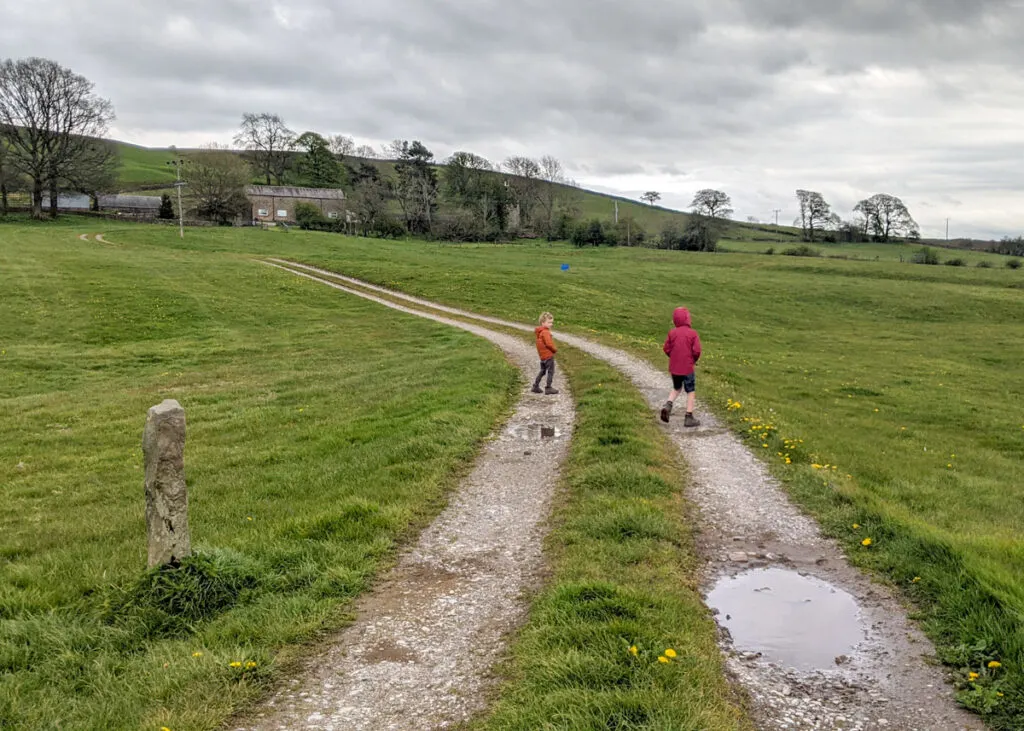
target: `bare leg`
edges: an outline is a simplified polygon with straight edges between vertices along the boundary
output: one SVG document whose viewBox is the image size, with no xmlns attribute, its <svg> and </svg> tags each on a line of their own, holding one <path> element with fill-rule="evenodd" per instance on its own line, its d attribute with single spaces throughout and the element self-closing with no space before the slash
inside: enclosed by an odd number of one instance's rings
<svg viewBox="0 0 1024 731">
<path fill-rule="evenodd" d="M 692 393 L 687 394 L 687 407 L 686 412 L 692 414 L 695 406 L 695 392 L 690 392 Z"/>
<path fill-rule="evenodd" d="M 682 392 L 681 390 L 671 390 L 668 400 L 670 403 L 674 403 Z"/>
</svg>

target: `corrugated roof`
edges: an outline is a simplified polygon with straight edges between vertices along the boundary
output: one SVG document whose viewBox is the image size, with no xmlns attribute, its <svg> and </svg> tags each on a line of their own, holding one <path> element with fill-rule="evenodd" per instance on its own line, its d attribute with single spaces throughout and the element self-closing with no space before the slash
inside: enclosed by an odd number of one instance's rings
<svg viewBox="0 0 1024 731">
<path fill-rule="evenodd" d="M 265 196 L 313 199 L 344 200 L 345 196 L 341 189 L 312 188 L 292 186 L 279 186 L 251 185 L 246 189 L 249 196 Z"/>
<path fill-rule="evenodd" d="M 124 208 L 131 208 L 158 209 L 161 204 L 161 198 L 156 196 L 134 195 L 117 194 L 115 195 L 103 195 L 99 196 L 99 205 L 101 209 L 105 207 Z"/>
</svg>

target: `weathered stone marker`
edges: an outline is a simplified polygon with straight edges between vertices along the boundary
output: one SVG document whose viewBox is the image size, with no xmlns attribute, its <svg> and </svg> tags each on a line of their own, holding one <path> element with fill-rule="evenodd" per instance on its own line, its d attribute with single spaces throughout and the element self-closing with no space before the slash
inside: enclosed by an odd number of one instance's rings
<svg viewBox="0 0 1024 731">
<path fill-rule="evenodd" d="M 143 439 L 143 450 L 145 465 L 146 516 L 148 539 L 148 564 L 150 568 L 177 563 L 191 553 L 187 508 L 187 492 L 184 471 L 184 454 L 186 427 L 184 410 L 176 400 L 166 400 L 148 410 Z"/>
</svg>

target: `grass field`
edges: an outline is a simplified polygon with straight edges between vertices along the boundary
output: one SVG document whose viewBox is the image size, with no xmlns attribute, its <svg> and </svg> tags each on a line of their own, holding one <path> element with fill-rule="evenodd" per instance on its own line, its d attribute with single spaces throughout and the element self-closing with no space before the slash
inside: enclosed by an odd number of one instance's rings
<svg viewBox="0 0 1024 731">
<path fill-rule="evenodd" d="M 458 246 L 354 239 L 296 232 L 192 231 L 184 246 L 206 251 L 272 252 L 327 266 L 382 284 L 517 320 L 530 321 L 543 309 L 555 311 L 561 326 L 624 347 L 662 365 L 660 347 L 673 306 L 688 304 L 706 344 L 699 390 L 721 408 L 729 397 L 744 405 L 729 417 L 742 433 L 751 427 L 742 418 L 770 419 L 782 437 L 805 440 L 787 466 L 775 441 L 762 453 L 791 493 L 849 548 L 854 560 L 878 569 L 918 603 L 925 626 L 962 677 L 995 659 L 1002 667 L 963 687 L 963 702 L 985 711 L 994 728 L 1017 729 L 1024 719 L 1024 551 L 1018 530 L 1024 519 L 1024 417 L 1024 272 L 861 261 L 627 250 L 577 250 L 556 246 Z M 140 227 L 121 234 L 159 249 L 180 245 L 164 232 Z M 814 464 L 839 467 L 825 476 Z M 867 551 L 859 543 L 867 536 L 875 542 Z"/>
<path fill-rule="evenodd" d="M 805 440 L 787 466 L 774 439 L 763 455 L 794 496 L 849 548 L 853 559 L 879 571 L 918 603 L 924 625 L 940 645 L 942 656 L 964 679 L 962 701 L 985 712 L 994 729 L 1016 729 L 1024 723 L 1024 556 L 1019 530 L 1024 518 L 1024 271 L 921 266 L 888 261 L 851 261 L 736 254 L 728 256 L 645 250 L 574 250 L 560 245 L 466 246 L 351 239 L 332 235 L 215 229 L 187 231 L 185 242 L 156 227 L 111 225 L 106 238 L 129 245 L 137 261 L 201 261 L 204 279 L 211 264 L 241 266 L 234 254 L 275 254 L 319 264 L 406 291 L 520 321 L 532 321 L 540 310 L 552 309 L 562 328 L 593 336 L 663 364 L 660 346 L 674 305 L 689 305 L 706 346 L 698 390 L 723 412 L 727 397 L 742 402 L 742 408 L 728 414 L 738 432 L 747 433 L 751 419 L 772 420 L 780 437 Z M 148 397 L 131 410 L 133 421 L 152 400 Z M 966 682 L 970 670 L 983 671 L 979 682 Z M 859 545 L 865 536 L 874 539 L 870 550 Z M 530 678 L 530 668 L 520 664 L 521 677 Z M 838 466 L 827 474 L 813 465 Z M 991 659 L 1003 665 L 989 671 Z"/>
<path fill-rule="evenodd" d="M 123 143 L 118 143 L 121 160 L 119 179 L 121 189 L 125 191 L 133 190 L 141 186 L 150 187 L 158 185 L 168 186 L 176 180 L 175 168 L 167 163 L 175 158 L 171 150 L 145 148 Z"/>
<path fill-rule="evenodd" d="M 295 645 L 345 621 L 345 607 L 389 559 L 395 547 L 435 514 L 482 440 L 511 403 L 515 374 L 494 348 L 469 334 L 411 318 L 229 255 L 118 244 L 135 232 L 121 229 L 109 245 L 77 240 L 77 227 L 58 225 L 0 225 L 0 562 L 0 729 L 212 729 L 265 689 L 298 652 Z M 201 555 L 176 572 L 145 574 L 145 531 L 140 439 L 147 407 L 173 397 L 186 407 L 189 431 L 186 457 L 193 541 Z"/>
</svg>

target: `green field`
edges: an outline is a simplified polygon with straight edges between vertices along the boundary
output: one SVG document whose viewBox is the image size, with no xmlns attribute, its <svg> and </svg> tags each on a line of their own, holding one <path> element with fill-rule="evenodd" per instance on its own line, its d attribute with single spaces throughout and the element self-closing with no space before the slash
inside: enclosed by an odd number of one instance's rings
<svg viewBox="0 0 1024 731">
<path fill-rule="evenodd" d="M 274 298 L 302 292 L 302 312 L 360 306 L 249 271 L 239 254 L 274 254 L 318 264 L 415 294 L 525 322 L 550 308 L 562 327 L 625 348 L 663 366 L 660 348 L 674 306 L 690 306 L 705 345 L 698 390 L 720 412 L 730 397 L 744 407 L 727 415 L 739 433 L 747 433 L 749 418 L 771 418 L 781 438 L 804 439 L 804 445 L 787 467 L 775 442 L 763 454 L 794 497 L 850 549 L 853 558 L 879 572 L 917 602 L 924 625 L 939 644 L 942 658 L 962 676 L 994 659 L 1003 664 L 976 683 L 963 682 L 963 702 L 986 711 L 994 729 L 1018 729 L 1024 720 L 1024 548 L 1019 532 L 1024 510 L 1024 271 L 920 266 L 884 260 L 803 259 L 783 256 L 702 254 L 631 249 L 573 249 L 560 245 L 449 245 L 345 238 L 328 234 L 206 229 L 186 231 L 186 241 L 155 227 L 112 225 L 106 238 L 123 246 L 115 255 L 139 271 L 179 271 L 181 292 L 222 292 L 225 279 L 241 282 L 232 298 L 265 302 L 257 292 L 275 281 Z M 72 272 L 83 283 L 110 277 L 109 255 L 95 243 L 52 242 L 60 229 L 29 228 L 4 249 L 5 292 L 28 290 L 14 307 L 5 295 L 3 322 L 12 322 L 10 313 L 57 312 L 85 297 L 85 285 L 56 284 L 36 294 L 27 288 L 26 257 L 35 271 Z M 29 385 L 43 378 L 60 385 L 80 368 L 56 357 L 68 329 L 112 327 L 96 316 L 61 317 L 57 324 L 39 314 L 4 339 L 6 343 L 28 338 L 31 363 L 3 361 L 20 398 L 39 398 Z M 36 423 L 3 441 L 3 463 L 30 465 L 15 481 L 31 478 L 30 448 L 60 443 L 63 408 L 96 397 L 91 379 L 116 375 L 90 366 L 59 394 Z M 139 380 L 133 368 L 98 384 L 114 402 L 135 398 L 117 426 L 126 447 L 109 459 L 123 461 L 124 482 L 137 491 L 137 441 L 144 407 L 159 400 L 160 389 L 116 391 Z M 528 718 L 521 700 L 539 696 L 547 682 L 519 655 L 516 690 L 499 709 L 512 727 Z M 43 568 L 22 569 L 20 558 L 4 566 L 10 587 L 48 575 Z M 540 598 L 531 627 L 541 639 L 551 631 L 545 612 L 558 595 Z M 589 569 L 564 553 L 564 576 L 589 580 Z M 47 605 L 19 588 L 14 594 L 28 611 Z M 209 545 L 240 550 L 227 528 Z M 31 499 L 42 501 L 54 478 L 34 482 Z M 121 541 L 141 535 L 141 505 L 132 502 L 136 532 Z M 35 412 L 31 400 L 14 412 L 19 423 Z M 19 508 L 15 519 L 23 526 L 40 513 Z M 226 303 L 192 308 L 222 317 Z M 496 400 L 474 434 L 480 434 L 500 407 Z M 366 327 L 395 318 L 373 310 Z M 211 351 L 206 368 L 232 356 Z M 276 323 L 294 321 L 294 311 L 285 307 Z M 161 362 L 146 373 L 178 372 Z M 150 310 L 126 305 L 125 317 Z M 839 466 L 825 476 L 814 464 Z M 10 242 L 14 228 L 3 227 L 0 236 Z M 875 541 L 869 551 L 859 545 L 865 536 Z M 248 307 L 232 317 L 257 317 Z M 93 489 L 111 499 L 103 482 Z M 107 416 L 90 412 L 89 424 Z"/>
<path fill-rule="evenodd" d="M 78 241 L 76 226 L 0 225 L 0 524 L 0 729 L 213 729 L 263 690 L 297 653 L 296 645 L 346 621 L 345 608 L 390 559 L 397 544 L 413 536 L 444 504 L 445 496 L 512 399 L 516 376 L 496 349 L 468 334 L 389 311 L 232 255 L 135 246 L 127 242 L 144 229 L 118 231 L 110 245 Z M 193 541 L 202 556 L 176 573 L 146 576 L 141 432 L 148 406 L 176 397 L 188 411 L 186 461 Z"/>
<path fill-rule="evenodd" d="M 167 163 L 175 158 L 171 150 L 140 147 L 124 143 L 117 143 L 120 156 L 119 184 L 122 191 L 130 191 L 142 188 L 152 188 L 156 186 L 168 186 L 176 180 L 175 168 Z"/>
<path fill-rule="evenodd" d="M 660 347 L 673 306 L 689 305 L 706 344 L 700 390 L 720 409 L 729 397 L 743 402 L 743 410 L 729 415 L 739 432 L 749 428 L 740 418 L 771 418 L 783 437 L 806 440 L 790 466 L 775 456 L 783 445 L 774 443 L 764 454 L 796 499 L 819 517 L 826 530 L 849 546 L 855 559 L 878 570 L 918 603 L 925 626 L 941 647 L 943 658 L 963 674 L 994 658 L 1003 663 L 997 677 L 987 673 L 984 684 L 965 684 L 964 701 L 975 708 L 992 708 L 989 717 L 996 728 L 1016 728 L 1024 717 L 1024 549 L 1018 530 L 1024 519 L 1022 459 L 1024 440 L 1024 272 L 862 261 L 608 249 L 576 250 L 555 245 L 461 246 L 351 239 L 324 234 L 208 231 L 194 233 L 184 244 L 201 250 L 271 252 L 323 265 L 388 286 L 521 321 L 532 321 L 541 309 L 555 311 L 561 327 L 617 344 L 662 365 Z M 159 248 L 179 244 L 157 230 L 133 229 L 132 238 Z M 812 464 L 837 465 L 840 469 L 825 478 Z M 859 550 L 864 536 L 875 540 L 870 551 Z"/>
</svg>

